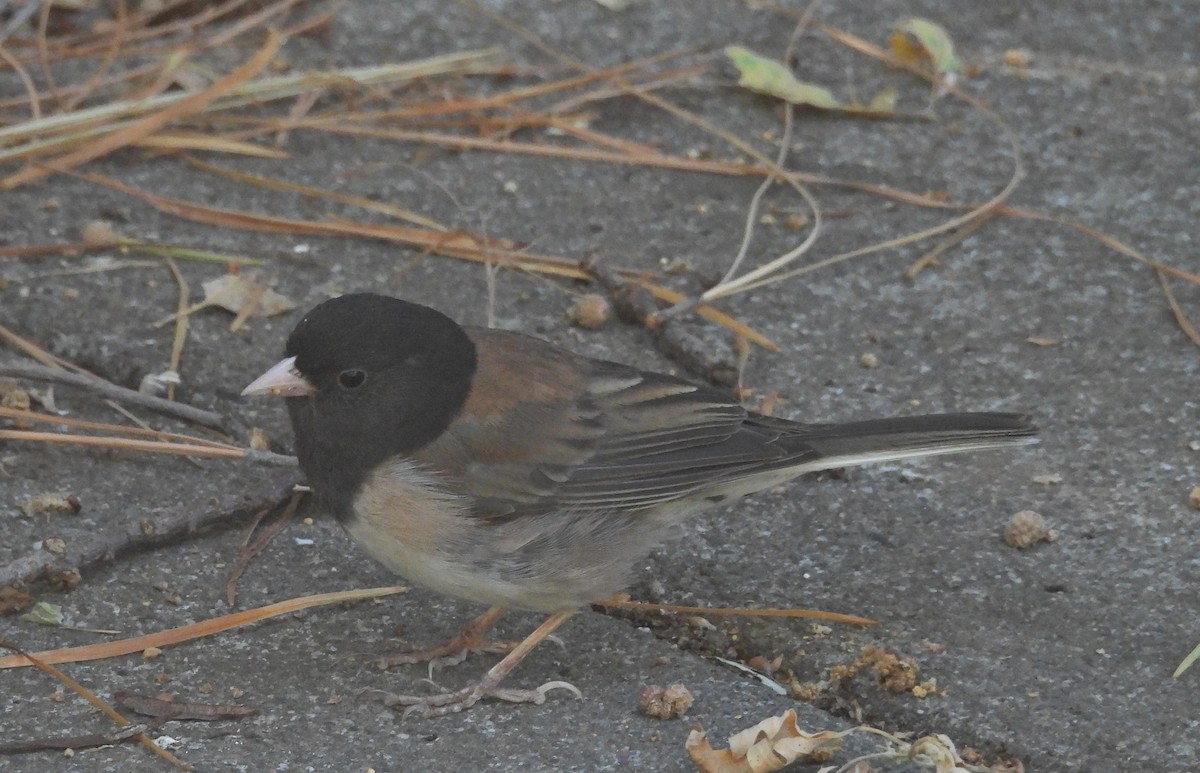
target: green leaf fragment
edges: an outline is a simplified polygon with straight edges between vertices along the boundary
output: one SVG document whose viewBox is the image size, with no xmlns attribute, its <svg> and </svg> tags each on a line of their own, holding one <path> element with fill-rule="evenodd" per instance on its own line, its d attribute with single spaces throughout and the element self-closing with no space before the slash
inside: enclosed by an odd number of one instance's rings
<svg viewBox="0 0 1200 773">
<path fill-rule="evenodd" d="M 897 25 L 897 30 L 912 36 L 928 55 L 936 72 L 944 76 L 957 74 L 962 70 L 961 65 L 955 53 L 953 43 L 949 35 L 943 27 L 926 19 L 915 17 L 904 20 Z"/>
<path fill-rule="evenodd" d="M 805 104 L 824 109 L 841 109 L 842 105 L 828 89 L 808 83 L 798 81 L 782 63 L 765 57 L 741 46 L 728 46 L 725 52 L 739 72 L 739 85 L 752 90 L 781 98 L 796 104 Z"/>
<path fill-rule="evenodd" d="M 810 106 L 818 109 L 872 114 L 893 112 L 895 103 L 895 91 L 887 88 L 865 105 L 838 99 L 830 90 L 815 84 L 798 80 L 784 64 L 740 46 L 730 46 L 725 49 L 725 54 L 739 71 L 739 85 L 745 88 L 782 99 L 793 104 Z"/>
<path fill-rule="evenodd" d="M 64 619 L 61 607 L 57 605 L 42 601 L 35 604 L 29 611 L 22 615 L 20 619 L 41 625 L 52 626 L 59 626 L 63 625 Z"/>
</svg>

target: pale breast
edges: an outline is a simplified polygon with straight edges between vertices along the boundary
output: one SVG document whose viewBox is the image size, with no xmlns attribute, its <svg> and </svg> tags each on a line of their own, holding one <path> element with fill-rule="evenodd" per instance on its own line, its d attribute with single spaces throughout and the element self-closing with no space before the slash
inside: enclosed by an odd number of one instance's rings
<svg viewBox="0 0 1200 773">
<path fill-rule="evenodd" d="M 409 459 L 397 458 L 373 472 L 352 503 L 355 517 L 343 523 L 351 537 L 378 561 L 407 580 L 446 595 L 498 606 L 554 611 L 573 609 L 586 601 L 549 591 L 554 581 L 535 567 L 512 561 L 513 544 L 505 545 L 501 528 L 468 514 L 470 499 L 446 491 L 439 475 Z"/>
<path fill-rule="evenodd" d="M 407 580 L 443 594 L 492 605 L 549 612 L 572 610 L 610 595 L 627 585 L 634 563 L 662 538 L 666 519 L 625 512 L 548 512 L 533 516 L 490 519 L 470 515 L 470 499 L 447 491 L 440 475 L 409 459 L 397 458 L 375 471 L 353 501 L 354 517 L 344 522 L 348 532 L 371 556 Z"/>
<path fill-rule="evenodd" d="M 455 559 L 454 547 L 463 540 L 470 525 L 466 518 L 467 501 L 445 491 L 434 473 L 424 470 L 413 460 L 397 459 L 379 467 L 363 484 L 353 502 L 354 517 L 345 523 L 349 535 L 374 558 L 406 579 L 449 595 L 471 598 L 469 589 L 483 580 L 465 569 Z"/>
</svg>

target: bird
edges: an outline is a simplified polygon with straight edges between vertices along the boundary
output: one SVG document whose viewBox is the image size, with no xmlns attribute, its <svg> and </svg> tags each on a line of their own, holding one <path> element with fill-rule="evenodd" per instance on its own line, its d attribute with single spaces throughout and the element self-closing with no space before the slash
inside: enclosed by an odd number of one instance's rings
<svg viewBox="0 0 1200 773">
<path fill-rule="evenodd" d="M 246 387 L 242 394 L 283 396 L 290 418 L 299 465 L 321 503 L 368 554 L 407 580 L 446 595 L 488 605 L 488 609 L 448 643 L 395 656 L 387 664 L 420 662 L 457 663 L 482 646 L 485 633 L 509 608 L 544 613 L 549 617 L 478 680 L 459 690 L 421 696 L 384 693 L 385 703 L 408 714 L 443 715 L 468 709 L 484 698 L 541 704 L 550 689 L 575 687 L 554 681 L 533 690 L 503 688 L 502 680 L 531 650 L 579 609 L 627 588 L 640 561 L 686 518 L 809 473 L 867 463 L 1016 446 L 1037 442 L 1037 429 L 1026 414 L 996 412 L 959 413 L 860 420 L 843 423 L 802 423 L 749 411 L 724 391 L 678 377 L 582 356 L 541 339 L 507 330 L 463 326 L 430 306 L 366 291 L 325 300 L 306 313 L 288 336 L 282 359 Z"/>
</svg>

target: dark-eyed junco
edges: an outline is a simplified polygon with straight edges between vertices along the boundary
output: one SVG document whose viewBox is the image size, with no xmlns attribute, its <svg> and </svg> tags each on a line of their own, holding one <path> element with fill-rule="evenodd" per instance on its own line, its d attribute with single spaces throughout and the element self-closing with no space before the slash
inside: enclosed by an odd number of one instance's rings
<svg viewBox="0 0 1200 773">
<path fill-rule="evenodd" d="M 287 340 L 286 357 L 247 387 L 242 394 L 283 394 L 290 414 L 300 465 L 326 507 L 371 555 L 407 579 L 446 594 L 492 607 L 448 644 L 419 653 L 419 657 L 461 660 L 508 607 L 552 613 L 548 619 L 473 686 L 435 696 L 390 696 L 390 703 L 437 715 L 463 710 L 486 696 L 541 703 L 550 684 L 533 691 L 499 689 L 500 681 L 532 648 L 579 608 L 612 595 L 627 585 L 635 565 L 683 518 L 815 471 L 886 460 L 1015 446 L 1035 441 L 1036 429 L 1023 414 L 971 413 L 892 418 L 837 424 L 806 424 L 755 414 L 716 389 L 606 361 L 585 358 L 538 339 L 507 331 L 462 327 L 433 308 L 374 294 L 351 294 L 323 302 L 302 318 Z"/>
</svg>

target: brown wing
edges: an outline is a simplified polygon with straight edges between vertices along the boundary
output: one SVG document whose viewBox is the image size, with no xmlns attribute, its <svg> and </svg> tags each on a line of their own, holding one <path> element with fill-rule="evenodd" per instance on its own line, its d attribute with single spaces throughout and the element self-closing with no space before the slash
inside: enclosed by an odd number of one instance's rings
<svg viewBox="0 0 1200 773">
<path fill-rule="evenodd" d="M 588 360 L 527 336 L 501 331 L 469 330 L 480 354 L 475 386 L 461 414 L 439 440 L 417 453 L 417 459 L 445 472 L 476 499 L 476 514 L 487 516 L 536 513 L 559 508 L 583 510 L 635 510 L 682 497 L 805 456 L 794 448 L 784 450 L 776 442 L 784 431 L 754 417 L 718 391 L 664 375 L 647 373 L 619 364 Z"/>
</svg>

